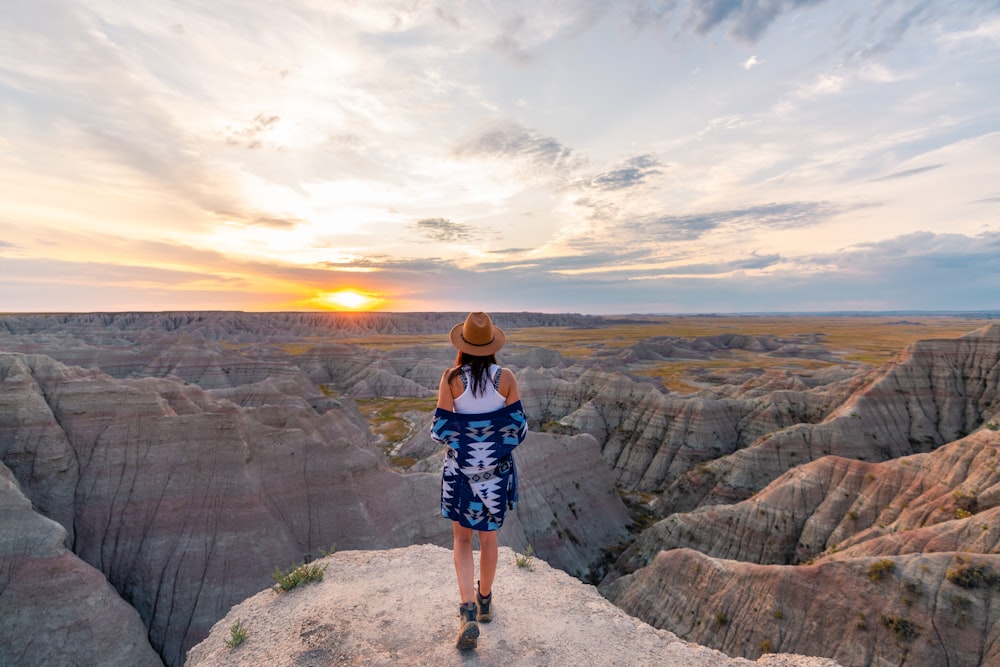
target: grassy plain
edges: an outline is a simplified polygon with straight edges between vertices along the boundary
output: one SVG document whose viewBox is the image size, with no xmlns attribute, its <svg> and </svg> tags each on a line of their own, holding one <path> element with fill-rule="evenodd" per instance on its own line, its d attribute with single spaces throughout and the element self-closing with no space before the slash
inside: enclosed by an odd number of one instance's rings
<svg viewBox="0 0 1000 667">
<path fill-rule="evenodd" d="M 793 315 L 727 316 L 693 315 L 689 316 L 653 316 L 624 319 L 608 318 L 605 326 L 585 328 L 561 327 L 540 327 L 507 330 L 509 348 L 542 347 L 557 350 L 568 359 L 582 359 L 628 347 L 654 337 L 674 337 L 685 339 L 730 334 L 771 337 L 783 340 L 815 341 L 841 363 L 863 364 L 876 367 L 890 360 L 911 343 L 922 339 L 958 337 L 998 320 L 952 315 Z M 631 369 L 633 373 L 648 377 L 672 391 L 687 393 L 698 389 L 698 383 L 693 371 L 725 374 L 747 368 L 784 369 L 799 373 L 818 370 L 839 362 L 801 357 L 777 357 L 745 350 L 730 350 L 705 360 L 678 359 L 641 365 Z M 403 414 L 409 411 L 433 410 L 434 399 L 380 399 L 358 403 L 389 450 L 404 438 L 414 426 Z M 436 335 L 398 335 L 338 340 L 337 342 L 384 350 L 415 346 L 450 349 L 446 334 Z"/>
<path fill-rule="evenodd" d="M 922 339 L 957 337 L 998 320 L 954 315 L 733 315 L 649 316 L 624 319 L 608 318 L 605 326 L 585 328 L 563 327 L 537 327 L 507 330 L 509 347 L 536 346 L 557 350 L 567 358 L 584 358 L 625 348 L 650 338 L 668 336 L 689 339 L 727 334 L 765 336 L 794 341 L 818 338 L 819 344 L 831 354 L 845 362 L 878 366 L 890 360 L 912 342 Z M 637 373 L 662 382 L 665 388 L 688 393 L 697 387 L 690 380 L 689 371 L 695 367 L 723 374 L 745 368 L 787 369 L 796 372 L 817 370 L 834 362 L 803 358 L 783 358 L 741 350 L 733 350 L 709 360 L 680 359 L 632 370 Z M 401 335 L 339 340 L 340 342 L 385 350 L 409 346 L 450 347 L 444 334 L 411 336 Z"/>
</svg>

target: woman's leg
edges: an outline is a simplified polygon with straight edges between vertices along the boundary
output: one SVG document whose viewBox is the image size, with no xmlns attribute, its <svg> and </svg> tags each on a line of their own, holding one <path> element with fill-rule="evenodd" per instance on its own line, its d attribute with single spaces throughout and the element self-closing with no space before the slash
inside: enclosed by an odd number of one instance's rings
<svg viewBox="0 0 1000 667">
<path fill-rule="evenodd" d="M 462 603 L 475 602 L 474 585 L 474 564 L 472 542 L 473 530 L 462 526 L 457 522 L 453 522 L 453 555 L 456 574 Z M 494 571 L 495 569 L 495 557 L 494 559 Z"/>
<path fill-rule="evenodd" d="M 497 531 L 479 531 L 478 534 L 480 546 L 480 563 L 479 592 L 483 597 L 490 596 L 497 568 L 498 552 Z"/>
</svg>

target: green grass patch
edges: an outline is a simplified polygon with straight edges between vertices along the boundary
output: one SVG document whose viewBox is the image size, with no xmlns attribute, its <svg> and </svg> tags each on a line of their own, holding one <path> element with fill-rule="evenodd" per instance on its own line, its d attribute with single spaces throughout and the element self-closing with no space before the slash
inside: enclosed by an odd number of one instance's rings
<svg viewBox="0 0 1000 667">
<path fill-rule="evenodd" d="M 227 648 L 233 649 L 241 645 L 246 640 L 248 633 L 246 627 L 242 625 L 242 620 L 237 620 L 230 628 L 230 637 L 227 638 L 224 643 Z"/>
<path fill-rule="evenodd" d="M 515 552 L 515 560 L 518 567 L 532 571 L 534 568 L 534 558 L 533 549 L 529 543 L 525 548 L 524 552 L 520 553 Z"/>
<path fill-rule="evenodd" d="M 275 571 L 272 576 L 276 583 L 272 588 L 277 592 L 281 593 L 286 592 L 300 585 L 312 582 L 318 582 L 323 580 L 326 567 L 325 565 L 310 564 L 300 564 L 294 566 L 285 572 L 276 566 Z"/>
</svg>

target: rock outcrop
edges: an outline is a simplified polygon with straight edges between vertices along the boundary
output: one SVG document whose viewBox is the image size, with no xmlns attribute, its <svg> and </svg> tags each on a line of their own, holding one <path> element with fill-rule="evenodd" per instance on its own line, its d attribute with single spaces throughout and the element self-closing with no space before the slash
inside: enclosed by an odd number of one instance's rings
<svg viewBox="0 0 1000 667">
<path fill-rule="evenodd" d="M 276 566 L 287 567 L 336 544 L 350 548 L 375 548 L 446 540 L 447 528 L 438 517 L 436 479 L 431 475 L 402 475 L 389 470 L 366 444 L 369 434 L 335 408 L 319 415 L 306 401 L 246 409 L 215 399 L 198 387 L 167 379 L 115 380 L 97 371 L 69 368 L 46 357 L 0 354 L 0 454 L 38 510 L 64 526 L 72 552 L 101 571 L 142 617 L 154 645 L 169 664 L 179 664 L 184 653 L 230 605 L 266 584 Z"/>
<path fill-rule="evenodd" d="M 1000 664 L 1000 606 L 996 603 L 1000 581 L 1000 556 L 945 553 L 910 554 L 878 559 L 872 558 L 824 561 L 802 566 L 761 565 L 713 558 L 688 548 L 660 552 L 648 566 L 601 589 L 619 607 L 650 624 L 728 653 L 753 657 L 765 651 L 798 652 L 828 656 L 847 666 L 981 667 Z"/>
<path fill-rule="evenodd" d="M 942 551 L 996 553 L 1000 548 L 1000 524 L 994 520 L 1000 510 L 1000 432 L 985 429 L 933 451 L 875 464 L 832 455 L 789 470 L 752 498 L 735 504 L 703 507 L 688 513 L 675 513 L 646 529 L 622 556 L 613 573 L 627 573 L 644 566 L 659 551 L 689 547 L 712 557 L 764 564 L 800 564 L 834 552 L 840 558 Z"/>
<path fill-rule="evenodd" d="M 648 383 L 638 382 L 624 374 L 589 368 L 582 372 L 524 369 L 517 375 L 527 413 L 539 424 L 556 422 L 560 428 L 592 434 L 601 445 L 603 456 L 615 471 L 617 484 L 627 489 L 652 492 L 660 490 L 698 465 L 732 453 L 777 430 L 805 422 L 820 422 L 847 394 L 842 386 L 831 392 L 825 388 L 796 391 L 785 390 L 754 394 L 751 398 L 680 397 L 665 395 Z"/>
<path fill-rule="evenodd" d="M 966 435 L 1000 414 L 1000 325 L 990 325 L 958 339 L 922 340 L 911 345 L 883 370 L 882 374 L 838 408 L 820 424 L 801 423 L 764 435 L 751 445 L 681 476 L 669 487 L 655 507 L 661 516 L 695 507 L 740 501 L 761 489 L 791 467 L 831 454 L 859 460 L 878 461 L 929 451 Z"/>
<path fill-rule="evenodd" d="M 63 546 L 65 532 L 59 524 L 34 512 L 29 501 L 21 492 L 11 472 L 0 463 L 0 610 L 0 665 L 102 665 L 126 667 L 153 667 L 163 664 L 146 639 L 146 631 L 136 611 L 120 598 L 101 573 L 79 559 Z"/>
<path fill-rule="evenodd" d="M 757 662 L 730 658 L 716 651 L 682 641 L 674 635 L 639 622 L 604 600 L 594 589 L 535 559 L 530 570 L 516 566 L 514 551 L 502 547 L 494 590 L 496 615 L 491 623 L 483 624 L 478 649 L 462 656 L 454 646 L 458 601 L 451 554 L 449 549 L 426 545 L 383 551 L 340 552 L 316 562 L 325 568 L 324 579 L 281 594 L 266 589 L 234 607 L 214 627 L 210 635 L 188 653 L 186 667 L 216 667 L 254 664 L 288 667 L 310 664 L 358 664 L 389 667 L 455 664 L 533 667 L 540 665 L 658 665 L 664 667 L 766 667 L 835 667 L 833 660 L 787 655 L 768 655 Z M 245 642 L 231 650 L 225 643 L 238 620 L 247 631 Z"/>
<path fill-rule="evenodd" d="M 365 422 L 350 399 L 334 401 L 290 378 L 275 379 L 209 392 L 174 378 L 114 379 L 96 370 L 68 367 L 45 356 L 0 353 L 0 455 L 38 511 L 63 525 L 71 551 L 101 572 L 149 627 L 149 639 L 168 664 L 179 664 L 184 654 L 232 604 L 267 584 L 275 567 L 287 568 L 331 548 L 374 549 L 421 543 L 450 544 L 450 525 L 439 517 L 439 473 L 402 473 L 392 470 L 372 441 Z M 595 441 L 587 436 L 571 437 L 532 433 L 517 453 L 522 473 L 521 503 L 503 537 L 517 548 L 531 544 L 537 553 L 584 577 L 601 558 L 604 547 L 624 540 L 629 519 Z"/>
</svg>

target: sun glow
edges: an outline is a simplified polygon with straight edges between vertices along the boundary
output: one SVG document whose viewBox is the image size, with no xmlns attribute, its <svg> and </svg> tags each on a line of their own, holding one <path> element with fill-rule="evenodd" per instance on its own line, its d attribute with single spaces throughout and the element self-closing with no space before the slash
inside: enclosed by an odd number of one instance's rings
<svg viewBox="0 0 1000 667">
<path fill-rule="evenodd" d="M 347 288 L 332 292 L 320 293 L 314 301 L 327 308 L 350 310 L 370 310 L 382 304 L 385 300 L 376 295 Z"/>
</svg>

